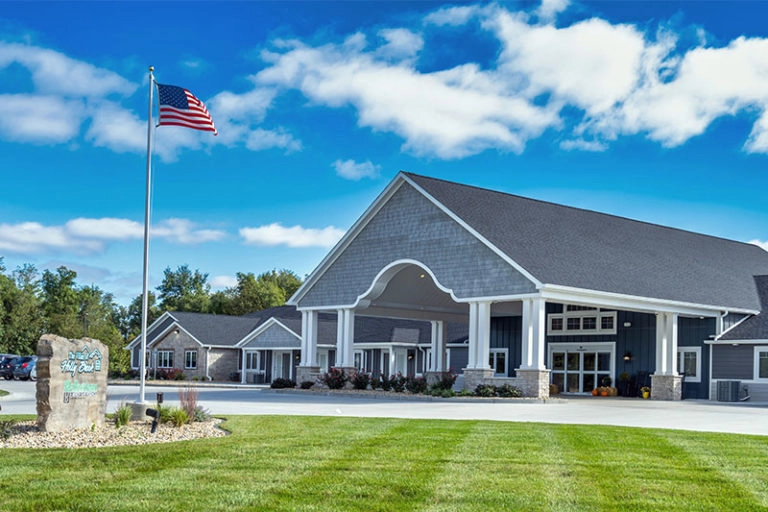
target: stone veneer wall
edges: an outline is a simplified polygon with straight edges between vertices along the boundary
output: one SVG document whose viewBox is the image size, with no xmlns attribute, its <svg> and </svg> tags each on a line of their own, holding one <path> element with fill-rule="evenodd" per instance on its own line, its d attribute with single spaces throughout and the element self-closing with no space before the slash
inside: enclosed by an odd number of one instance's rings
<svg viewBox="0 0 768 512">
<path fill-rule="evenodd" d="M 681 400 L 682 396 L 682 377 L 678 375 L 677 376 L 665 375 L 651 375 L 651 399 L 662 400 Z"/>
<path fill-rule="evenodd" d="M 213 381 L 229 381 L 231 372 L 238 372 L 238 359 L 240 355 L 240 351 L 236 349 L 211 349 L 208 353 L 209 375 Z"/>
<path fill-rule="evenodd" d="M 202 378 L 205 376 L 205 354 L 206 350 L 201 347 L 199 343 L 192 339 L 189 335 L 182 331 L 176 333 L 172 331 L 159 341 L 153 344 L 149 347 L 151 362 L 153 369 L 155 363 L 153 354 L 154 350 L 173 350 L 173 367 L 183 371 L 187 381 L 195 377 Z M 185 353 L 189 350 L 197 350 L 197 369 L 185 369 Z"/>
</svg>

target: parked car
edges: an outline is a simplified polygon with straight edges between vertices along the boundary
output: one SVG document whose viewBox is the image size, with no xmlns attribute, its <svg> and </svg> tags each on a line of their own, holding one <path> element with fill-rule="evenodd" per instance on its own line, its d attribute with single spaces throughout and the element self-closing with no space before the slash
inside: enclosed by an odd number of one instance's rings
<svg viewBox="0 0 768 512">
<path fill-rule="evenodd" d="M 21 380 L 28 380 L 32 377 L 36 378 L 36 368 L 37 356 L 24 356 L 17 359 L 13 371 L 13 378 Z M 35 370 L 35 374 L 31 374 L 33 369 Z"/>
<path fill-rule="evenodd" d="M 0 354 L 0 376 L 10 381 L 13 377 L 13 364 L 20 356 L 13 354 Z"/>
</svg>

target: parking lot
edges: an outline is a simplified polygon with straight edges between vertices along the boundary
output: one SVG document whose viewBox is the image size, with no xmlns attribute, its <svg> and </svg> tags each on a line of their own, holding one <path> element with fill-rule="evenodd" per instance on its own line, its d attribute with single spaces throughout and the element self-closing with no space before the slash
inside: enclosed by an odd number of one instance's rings
<svg viewBox="0 0 768 512">
<path fill-rule="evenodd" d="M 199 388 L 199 403 L 212 414 L 342 416 L 469 420 L 476 419 L 498 421 L 562 423 L 627 426 L 768 435 L 768 403 L 724 403 L 694 400 L 671 402 L 636 399 L 593 397 L 564 398 L 541 402 L 511 399 L 490 402 L 477 399 L 435 399 L 427 400 L 400 395 L 396 399 L 364 398 L 356 396 L 338 396 L 298 391 L 283 393 L 256 386 L 208 386 Z M 35 383 L 28 381 L 0 381 L 0 388 L 11 394 L 0 398 L 1 414 L 36 414 Z M 107 411 L 111 412 L 123 402 L 135 402 L 139 396 L 138 385 L 109 385 Z M 170 386 L 146 386 L 145 398 L 148 403 L 155 403 L 158 393 L 163 393 L 165 404 L 178 405 L 178 383 Z"/>
</svg>

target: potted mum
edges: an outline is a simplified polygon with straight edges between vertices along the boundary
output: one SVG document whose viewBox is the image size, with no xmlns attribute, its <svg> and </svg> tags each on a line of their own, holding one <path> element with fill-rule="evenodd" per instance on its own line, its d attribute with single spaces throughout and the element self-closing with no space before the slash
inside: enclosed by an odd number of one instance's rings
<svg viewBox="0 0 768 512">
<path fill-rule="evenodd" d="M 651 388 L 647 386 L 644 386 L 640 388 L 641 395 L 643 399 L 648 399 L 650 395 L 651 389 Z"/>
</svg>

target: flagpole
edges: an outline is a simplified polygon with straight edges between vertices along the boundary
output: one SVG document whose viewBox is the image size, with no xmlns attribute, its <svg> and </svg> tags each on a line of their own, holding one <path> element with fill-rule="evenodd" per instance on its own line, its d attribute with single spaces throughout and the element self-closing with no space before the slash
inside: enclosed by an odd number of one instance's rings
<svg viewBox="0 0 768 512">
<path fill-rule="evenodd" d="M 149 70 L 149 88 L 147 142 L 146 175 L 146 187 L 144 233 L 143 274 L 143 279 L 141 333 L 142 338 L 141 343 L 139 403 L 144 405 L 145 401 L 146 364 L 147 354 L 147 324 L 149 295 L 148 284 L 149 238 L 150 214 L 151 166 L 152 134 L 152 99 L 153 95 L 154 79 L 153 75 L 154 67 L 150 65 Z"/>
</svg>

